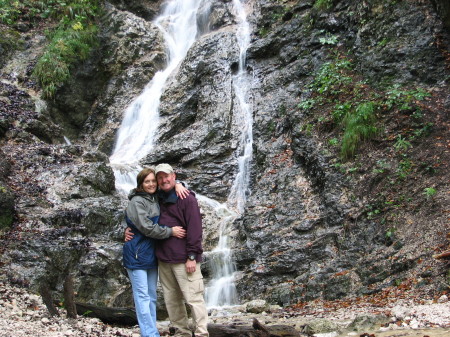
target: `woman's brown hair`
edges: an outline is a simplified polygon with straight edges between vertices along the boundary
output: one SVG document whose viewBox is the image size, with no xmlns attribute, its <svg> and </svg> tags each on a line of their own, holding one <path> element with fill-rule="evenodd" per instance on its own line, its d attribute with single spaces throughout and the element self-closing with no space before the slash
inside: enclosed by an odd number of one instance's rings
<svg viewBox="0 0 450 337">
<path fill-rule="evenodd" d="M 148 175 L 152 173 L 156 176 L 154 168 L 143 168 L 138 174 L 136 178 L 137 184 L 136 192 L 144 192 L 143 185 L 143 183 L 145 179 Z"/>
</svg>

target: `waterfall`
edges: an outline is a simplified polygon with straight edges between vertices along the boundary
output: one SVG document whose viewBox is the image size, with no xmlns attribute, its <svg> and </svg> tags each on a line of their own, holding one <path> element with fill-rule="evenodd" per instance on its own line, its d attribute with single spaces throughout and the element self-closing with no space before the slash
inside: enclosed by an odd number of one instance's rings
<svg viewBox="0 0 450 337">
<path fill-rule="evenodd" d="M 118 131 L 115 146 L 110 161 L 114 171 L 117 190 L 123 193 L 128 193 L 135 185 L 135 177 L 140 170 L 139 161 L 151 151 L 159 123 L 159 103 L 167 80 L 184 58 L 197 37 L 197 19 L 198 11 L 201 0 L 173 0 L 168 2 L 163 12 L 154 22 L 164 35 L 167 46 L 168 63 L 165 69 L 156 73 L 152 80 L 126 110 L 122 123 Z M 250 42 L 250 31 L 244 7 L 239 0 L 233 0 L 233 5 L 238 23 L 236 35 L 240 50 L 239 57 L 239 70 L 233 77 L 233 88 L 236 101 L 237 111 L 234 117 L 236 126 L 243 128 L 236 153 L 238 161 L 238 171 L 226 204 L 221 204 L 213 200 L 197 194 L 200 202 L 206 204 L 213 209 L 217 215 L 219 226 L 219 239 L 218 246 L 208 254 L 213 277 L 206 290 L 206 298 L 208 307 L 224 306 L 237 304 L 237 295 L 234 282 L 234 276 L 236 269 L 233 263 L 229 240 L 231 225 L 238 216 L 243 213 L 247 196 L 249 192 L 249 169 L 252 153 L 252 113 L 248 98 L 250 83 L 245 69 L 246 51 Z M 205 31 L 208 25 L 204 22 L 200 24 Z M 206 12 L 210 9 L 205 7 Z"/>
<path fill-rule="evenodd" d="M 123 193 L 128 193 L 135 185 L 135 177 L 141 169 L 138 163 L 152 148 L 159 123 L 159 105 L 165 84 L 170 74 L 174 71 L 184 58 L 197 37 L 197 20 L 196 15 L 201 0 L 175 0 L 167 3 L 161 15 L 153 22 L 163 33 L 166 44 L 168 61 L 165 69 L 156 73 L 151 81 L 126 110 L 120 127 L 118 131 L 115 146 L 110 161 L 114 171 L 116 184 L 116 188 Z"/>
<path fill-rule="evenodd" d="M 235 7 L 239 24 L 236 35 L 240 50 L 239 61 L 239 69 L 233 80 L 234 92 L 239 104 L 239 113 L 236 117 L 237 125 L 241 125 L 242 131 L 238 151 L 238 171 L 228 199 L 228 204 L 233 207 L 241 214 L 243 213 L 248 193 L 249 193 L 250 167 L 249 169 L 252 154 L 253 138 L 252 127 L 253 121 L 251 108 L 248 97 L 250 87 L 250 83 L 246 69 L 246 52 L 250 43 L 250 28 L 246 18 L 245 10 L 239 0 L 232 0 Z"/>
<path fill-rule="evenodd" d="M 238 22 L 236 36 L 240 50 L 238 71 L 233 77 L 233 87 L 235 96 L 238 102 L 237 111 L 235 115 L 236 122 L 242 129 L 240 140 L 237 152 L 238 171 L 227 200 L 227 206 L 221 205 L 215 207 L 223 213 L 217 214 L 220 220 L 219 235 L 219 242 L 217 246 L 211 253 L 209 259 L 213 276 L 206 290 L 206 299 L 208 307 L 228 306 L 237 304 L 237 294 L 234 281 L 234 275 L 236 271 L 228 241 L 232 223 L 239 215 L 243 214 L 247 196 L 249 192 L 250 170 L 250 163 L 252 155 L 253 136 L 252 131 L 252 110 L 249 100 L 250 83 L 246 69 L 246 52 L 250 42 L 250 28 L 246 18 L 246 12 L 240 0 L 232 0 Z"/>
<path fill-rule="evenodd" d="M 208 252 L 208 264 L 212 277 L 205 290 L 205 298 L 208 308 L 217 307 L 230 306 L 238 304 L 237 292 L 235 287 L 234 278 L 235 268 L 232 257 L 232 252 L 229 246 L 229 235 L 230 224 L 237 218 L 238 214 L 231 210 L 227 205 L 197 194 L 197 198 L 203 205 L 207 205 L 214 210 L 219 228 L 219 241 L 217 246 L 210 252 Z"/>
</svg>

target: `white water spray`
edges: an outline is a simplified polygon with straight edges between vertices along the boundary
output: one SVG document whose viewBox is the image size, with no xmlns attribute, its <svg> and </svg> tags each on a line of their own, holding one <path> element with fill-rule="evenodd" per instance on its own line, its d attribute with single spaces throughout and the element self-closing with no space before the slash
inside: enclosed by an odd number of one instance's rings
<svg viewBox="0 0 450 337">
<path fill-rule="evenodd" d="M 116 182 L 116 188 L 124 193 L 128 193 L 135 185 L 135 177 L 141 168 L 138 164 L 139 160 L 149 153 L 154 144 L 154 137 L 158 129 L 159 121 L 159 109 L 160 101 L 167 79 L 185 57 L 189 49 L 195 41 L 197 34 L 196 14 L 201 0 L 176 0 L 168 3 L 163 12 L 154 23 L 163 33 L 167 47 L 168 63 L 165 69 L 156 73 L 151 81 L 144 90 L 125 111 L 124 118 L 118 131 L 115 146 L 110 161 L 114 171 Z"/>
<path fill-rule="evenodd" d="M 229 306 L 238 304 L 237 295 L 234 281 L 236 269 L 233 262 L 231 251 L 229 247 L 229 235 L 231 230 L 230 226 L 237 217 L 244 212 L 244 208 L 249 191 L 250 169 L 250 163 L 252 155 L 253 136 L 252 131 L 252 110 L 248 96 L 250 89 L 250 83 L 246 69 L 246 52 L 250 43 L 250 28 L 246 18 L 246 12 L 240 0 L 233 0 L 233 3 L 238 21 L 238 26 L 236 34 L 237 40 L 240 48 L 239 63 L 239 69 L 237 73 L 233 78 L 233 85 L 235 96 L 238 102 L 238 110 L 234 117 L 236 118 L 236 125 L 242 126 L 242 131 L 239 146 L 237 151 L 238 155 L 238 171 L 227 201 L 228 208 L 224 206 L 221 206 L 229 212 L 221 218 L 219 230 L 219 242 L 217 247 L 211 252 L 210 256 L 211 268 L 213 277 L 206 290 L 207 307 L 218 307 Z M 229 208 L 234 209 L 235 212 L 230 211 Z"/>
</svg>

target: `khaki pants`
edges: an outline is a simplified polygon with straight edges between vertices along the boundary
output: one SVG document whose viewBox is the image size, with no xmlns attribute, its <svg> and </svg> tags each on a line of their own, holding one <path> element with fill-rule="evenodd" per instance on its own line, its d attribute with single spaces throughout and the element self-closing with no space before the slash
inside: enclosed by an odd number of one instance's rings
<svg viewBox="0 0 450 337">
<path fill-rule="evenodd" d="M 195 327 L 195 337 L 208 337 L 207 322 L 208 317 L 204 297 L 204 288 L 203 277 L 200 268 L 199 262 L 194 273 L 188 274 L 184 263 L 176 264 L 170 264 L 159 261 L 159 276 L 163 291 L 164 299 L 171 323 L 175 327 L 179 329 L 179 334 L 188 337 L 192 337 L 192 332 L 188 326 L 188 318 L 185 303 L 190 307 Z"/>
</svg>

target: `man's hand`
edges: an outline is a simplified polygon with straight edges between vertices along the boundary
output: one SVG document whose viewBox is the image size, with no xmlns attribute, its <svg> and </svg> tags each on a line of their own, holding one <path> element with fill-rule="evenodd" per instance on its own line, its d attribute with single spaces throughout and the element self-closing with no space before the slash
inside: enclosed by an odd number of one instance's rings
<svg viewBox="0 0 450 337">
<path fill-rule="evenodd" d="M 195 261 L 189 260 L 187 260 L 185 264 L 186 268 L 186 272 L 189 273 L 194 273 L 196 270 L 196 261 L 194 260 Z"/>
<path fill-rule="evenodd" d="M 172 227 L 172 236 L 179 238 L 184 238 L 186 235 L 186 230 L 184 229 L 180 226 L 174 226 L 176 227 Z"/>
<path fill-rule="evenodd" d="M 124 241 L 126 242 L 132 240 L 134 236 L 134 233 L 132 232 L 130 227 L 127 227 L 125 231 L 124 237 Z"/>
</svg>

